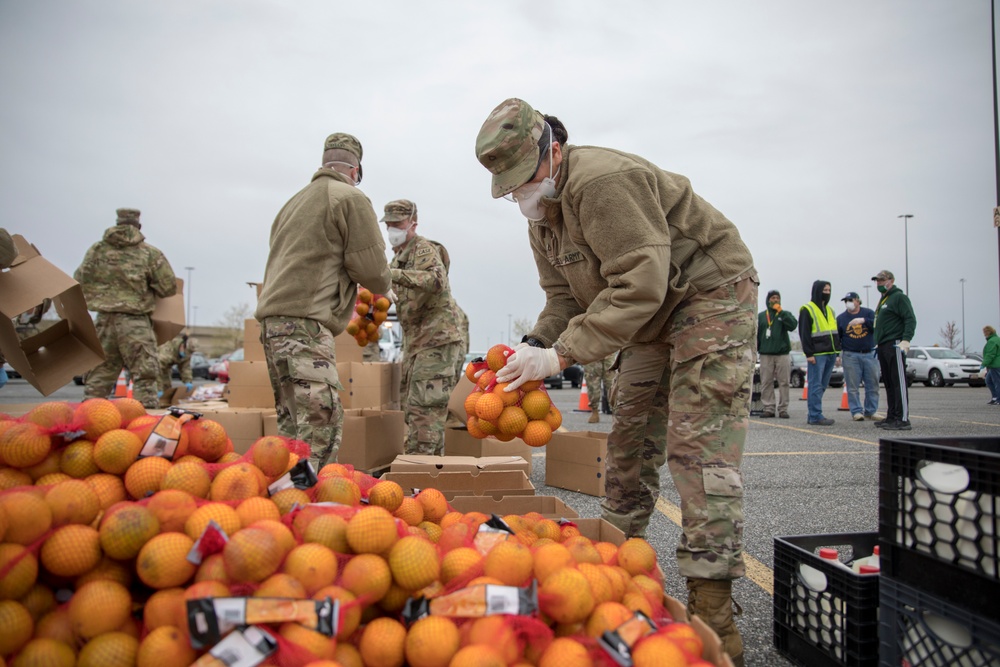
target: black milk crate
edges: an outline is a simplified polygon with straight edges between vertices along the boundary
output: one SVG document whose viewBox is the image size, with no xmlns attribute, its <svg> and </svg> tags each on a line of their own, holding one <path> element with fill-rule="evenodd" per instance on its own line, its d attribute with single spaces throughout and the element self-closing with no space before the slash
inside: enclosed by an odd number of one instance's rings
<svg viewBox="0 0 1000 667">
<path fill-rule="evenodd" d="M 1000 605 L 1000 520 L 1000 437 L 945 437 L 941 438 L 881 438 L 879 477 L 879 534 L 881 545 L 880 565 L 882 573 L 977 612 L 993 616 Z"/>
<path fill-rule="evenodd" d="M 878 533 L 846 533 L 838 534 L 774 537 L 773 641 L 776 649 L 796 664 L 811 667 L 865 667 L 878 665 L 878 624 L 879 574 L 855 574 L 819 557 L 819 547 L 836 547 L 842 563 L 871 555 L 878 544 Z"/>
<path fill-rule="evenodd" d="M 995 611 L 989 620 L 978 614 L 883 574 L 880 595 L 880 647 L 881 665 L 893 667 L 995 667 L 1000 664 L 1000 625 Z"/>
</svg>

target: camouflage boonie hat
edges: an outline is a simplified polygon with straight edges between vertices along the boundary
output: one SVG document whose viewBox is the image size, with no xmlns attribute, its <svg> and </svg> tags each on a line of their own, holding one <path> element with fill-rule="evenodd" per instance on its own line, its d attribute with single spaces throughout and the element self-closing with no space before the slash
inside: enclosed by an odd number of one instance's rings
<svg viewBox="0 0 1000 667">
<path fill-rule="evenodd" d="M 139 223 L 140 214 L 140 210 L 129 208 L 120 208 L 116 210 L 117 220 L 117 224 L 135 224 Z"/>
<path fill-rule="evenodd" d="M 356 156 L 359 162 L 359 180 L 363 175 L 363 171 L 360 163 L 363 156 L 363 150 L 360 141 L 352 135 L 345 133 L 333 133 L 327 137 L 324 143 L 324 151 L 334 149 L 346 150 Z"/>
<path fill-rule="evenodd" d="M 476 144 L 477 159 L 492 173 L 492 197 L 499 198 L 508 194 L 531 179 L 537 169 L 539 161 L 539 150 L 538 143 L 544 132 L 545 124 L 543 116 L 524 101 L 516 98 L 509 98 L 494 109 L 483 124 L 477 137 Z"/>
<path fill-rule="evenodd" d="M 888 270 L 882 270 L 877 274 L 870 279 L 874 281 L 883 280 L 894 280 L 894 276 L 892 272 Z"/>
<path fill-rule="evenodd" d="M 402 222 L 407 220 L 416 213 L 417 207 L 415 203 L 409 200 L 402 199 L 392 201 L 385 205 L 384 210 L 385 214 L 379 222 Z"/>
</svg>

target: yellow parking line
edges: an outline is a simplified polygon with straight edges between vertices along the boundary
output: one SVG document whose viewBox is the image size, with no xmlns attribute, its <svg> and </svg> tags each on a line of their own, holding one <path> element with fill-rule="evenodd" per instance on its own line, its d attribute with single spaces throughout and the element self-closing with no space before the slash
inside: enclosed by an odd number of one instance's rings
<svg viewBox="0 0 1000 667">
<path fill-rule="evenodd" d="M 743 556 L 747 578 L 764 590 L 768 595 L 773 596 L 773 572 L 771 568 L 744 551 Z M 677 526 L 681 526 L 681 511 L 678 506 L 661 497 L 657 500 L 656 508 Z"/>
<path fill-rule="evenodd" d="M 795 431 L 812 435 L 819 435 L 825 437 L 844 440 L 877 446 L 879 443 L 860 439 L 818 431 L 814 429 L 807 429 L 798 427 L 775 424 L 759 424 L 761 426 Z M 758 424 L 758 422 L 753 423 Z"/>
</svg>

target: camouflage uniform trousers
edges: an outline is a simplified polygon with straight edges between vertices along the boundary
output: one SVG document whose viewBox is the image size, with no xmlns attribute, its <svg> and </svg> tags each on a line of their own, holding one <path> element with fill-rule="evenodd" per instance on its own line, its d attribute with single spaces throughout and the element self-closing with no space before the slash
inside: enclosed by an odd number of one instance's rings
<svg viewBox="0 0 1000 667">
<path fill-rule="evenodd" d="M 363 362 L 381 362 L 381 352 L 377 343 L 370 343 L 363 347 L 362 354 L 362 358 Z"/>
<path fill-rule="evenodd" d="M 95 326 L 105 354 L 106 360 L 87 375 L 85 394 L 87 398 L 106 398 L 114 392 L 115 385 L 123 367 L 129 369 L 133 382 L 133 397 L 147 408 L 158 408 L 159 365 L 156 341 L 150 316 L 119 313 L 98 313 Z"/>
<path fill-rule="evenodd" d="M 631 536 L 643 536 L 660 491 L 659 470 L 666 460 L 681 500 L 683 534 L 676 551 L 681 574 L 687 578 L 734 579 L 745 575 L 742 556 L 743 510 L 743 485 L 740 467 L 747 429 L 756 346 L 756 313 L 757 285 L 754 279 L 748 278 L 693 297 L 679 304 L 668 323 L 669 342 L 631 345 L 620 351 L 618 378 L 613 389 L 614 422 L 608 444 L 606 495 L 602 502 L 603 517 Z"/>
<path fill-rule="evenodd" d="M 317 470 L 327 463 L 336 460 L 342 436 L 344 413 L 338 393 L 342 388 L 337 371 L 334 347 L 334 337 L 330 331 L 315 320 L 292 317 L 267 317 L 261 323 L 261 337 L 276 406 L 279 435 L 307 442 L 311 449 L 311 461 Z"/>
<path fill-rule="evenodd" d="M 448 401 L 456 383 L 455 374 L 458 359 L 464 356 L 460 341 L 416 351 L 403 360 L 401 383 L 401 401 L 408 430 L 405 445 L 405 453 L 412 454 L 443 455 L 445 426 Z"/>
<path fill-rule="evenodd" d="M 602 382 L 604 389 L 608 392 L 609 402 L 616 373 L 610 369 L 615 360 L 615 355 L 611 355 L 602 360 L 584 365 L 584 375 L 587 387 L 588 404 L 591 411 L 599 411 L 601 407 L 602 391 Z"/>
</svg>

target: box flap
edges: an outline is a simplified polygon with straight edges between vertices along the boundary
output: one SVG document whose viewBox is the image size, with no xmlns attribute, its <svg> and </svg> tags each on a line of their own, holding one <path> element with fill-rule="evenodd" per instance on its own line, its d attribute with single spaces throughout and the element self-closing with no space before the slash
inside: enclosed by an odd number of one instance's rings
<svg viewBox="0 0 1000 667">
<path fill-rule="evenodd" d="M 420 489 L 431 488 L 441 490 L 447 499 L 457 496 L 490 496 L 498 499 L 510 495 L 534 495 L 535 489 L 527 475 L 521 470 L 487 471 L 434 471 L 419 472 L 390 472 L 383 475 L 382 480 L 395 482 L 401 486 L 406 495 L 415 495 Z"/>
<path fill-rule="evenodd" d="M 530 465 L 521 456 L 503 456 L 483 457 L 459 456 L 411 455 L 399 455 L 392 463 L 391 471 L 422 470 L 483 470 L 513 470 L 518 469 L 530 472 Z"/>
<path fill-rule="evenodd" d="M 578 512 L 558 498 L 551 496 L 508 496 L 498 499 L 488 496 L 457 496 L 448 501 L 454 510 L 462 512 L 480 512 L 502 516 L 509 514 L 525 514 L 531 512 L 537 512 L 546 518 L 566 518 L 575 520 L 578 516 Z"/>
<path fill-rule="evenodd" d="M 186 324 L 184 297 L 184 283 L 182 279 L 176 278 L 177 289 L 175 295 L 165 298 L 157 298 L 151 318 L 153 323 L 154 332 L 156 336 L 157 345 L 161 345 L 177 336 L 184 328 Z"/>
</svg>

